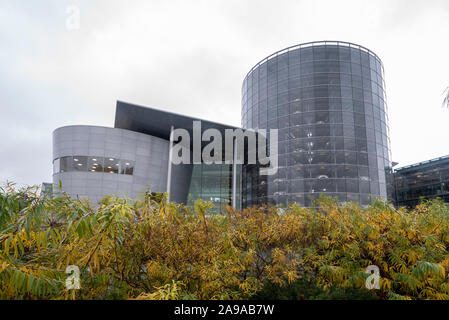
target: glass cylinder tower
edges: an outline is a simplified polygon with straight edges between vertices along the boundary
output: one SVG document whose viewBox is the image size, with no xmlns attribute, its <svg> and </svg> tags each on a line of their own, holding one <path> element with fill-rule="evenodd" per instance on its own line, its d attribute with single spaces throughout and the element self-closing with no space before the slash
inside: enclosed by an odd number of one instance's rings
<svg viewBox="0 0 449 320">
<path fill-rule="evenodd" d="M 310 206 L 313 200 L 323 194 L 338 198 L 341 202 L 356 201 L 365 206 L 374 198 L 387 198 L 387 184 L 386 174 L 391 166 L 390 161 L 389 132 L 383 66 L 381 60 L 371 51 L 361 46 L 346 42 L 324 41 L 301 44 L 277 52 L 257 63 L 249 72 L 244 80 L 242 88 L 242 127 L 249 129 L 278 129 L 279 139 L 278 157 L 279 167 L 276 175 L 260 177 L 258 167 L 247 166 L 242 175 L 243 207 L 259 204 L 287 205 L 294 202 L 304 206 Z"/>
</svg>

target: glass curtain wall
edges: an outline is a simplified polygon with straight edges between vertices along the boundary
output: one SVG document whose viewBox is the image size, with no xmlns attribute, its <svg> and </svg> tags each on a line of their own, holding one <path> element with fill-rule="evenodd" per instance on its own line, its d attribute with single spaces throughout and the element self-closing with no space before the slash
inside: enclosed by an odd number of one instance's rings
<svg viewBox="0 0 449 320">
<path fill-rule="evenodd" d="M 279 129 L 279 169 L 277 175 L 265 177 L 259 176 L 255 167 L 246 166 L 243 175 L 244 194 L 243 203 L 249 205 L 265 203 L 279 205 L 286 205 L 295 202 L 306 207 L 321 194 L 338 197 L 340 201 L 357 201 L 367 205 L 373 198 L 387 197 L 385 169 L 390 167 L 389 131 L 383 67 L 378 57 L 363 47 L 346 43 L 314 43 L 293 47 L 270 56 L 255 66 L 245 78 L 242 89 L 242 128 Z"/>
<path fill-rule="evenodd" d="M 399 169 L 394 172 L 396 192 L 396 204 L 399 206 L 413 207 L 417 205 L 424 199 L 429 199 L 438 197 L 449 203 L 449 157 L 444 160 L 438 161 L 434 163 L 418 165 Z"/>
<path fill-rule="evenodd" d="M 196 164 L 193 168 L 187 203 L 188 206 L 192 208 L 196 200 L 201 198 L 205 201 L 210 201 L 214 204 L 213 212 L 217 213 L 224 212 L 227 206 L 233 206 L 233 166 L 225 164 L 213 164 L 209 165 L 205 164 Z M 240 193 L 241 165 L 237 166 L 236 192 L 237 198 L 236 200 L 237 208 L 240 208 Z"/>
</svg>

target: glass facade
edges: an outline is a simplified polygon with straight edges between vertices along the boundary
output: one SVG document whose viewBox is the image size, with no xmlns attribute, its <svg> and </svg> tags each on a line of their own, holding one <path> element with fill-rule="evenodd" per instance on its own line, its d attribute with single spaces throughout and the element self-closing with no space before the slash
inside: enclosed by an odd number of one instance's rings
<svg viewBox="0 0 449 320">
<path fill-rule="evenodd" d="M 85 156 L 66 156 L 54 160 L 53 165 L 53 173 L 56 174 L 63 172 L 102 172 L 109 173 L 133 175 L 135 163 L 134 161 L 120 159 L 107 157 Z"/>
<path fill-rule="evenodd" d="M 259 176 L 257 166 L 246 166 L 242 173 L 243 207 L 264 203 L 282 205 L 296 202 L 303 206 L 309 206 L 312 200 L 322 194 L 338 197 L 340 201 L 357 201 L 367 205 L 372 198 L 387 197 L 386 172 L 391 168 L 390 159 L 388 116 L 382 63 L 374 53 L 358 45 L 340 42 L 316 42 L 292 47 L 274 54 L 258 63 L 246 76 L 242 89 L 242 128 L 279 129 L 278 174 L 271 176 Z"/>
<path fill-rule="evenodd" d="M 401 206 L 413 207 L 419 204 L 423 198 L 428 199 L 439 197 L 449 203 L 449 156 L 398 169 L 395 171 L 394 175 L 396 198 L 396 205 Z"/>
<path fill-rule="evenodd" d="M 226 164 L 194 164 L 193 168 L 187 201 L 188 207 L 193 207 L 196 200 L 200 198 L 206 201 L 211 201 L 214 205 L 213 212 L 224 212 L 226 206 L 233 206 L 233 166 Z M 237 207 L 240 208 L 240 183 L 236 183 Z M 237 165 L 236 181 L 240 181 L 241 166 Z"/>
</svg>

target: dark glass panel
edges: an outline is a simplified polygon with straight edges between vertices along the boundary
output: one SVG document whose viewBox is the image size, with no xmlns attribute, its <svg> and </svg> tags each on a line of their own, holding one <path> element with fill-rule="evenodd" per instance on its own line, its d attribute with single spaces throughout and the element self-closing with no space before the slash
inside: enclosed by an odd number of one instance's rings
<svg viewBox="0 0 449 320">
<path fill-rule="evenodd" d="M 88 157 L 88 170 L 92 172 L 103 172 L 104 170 L 103 166 L 104 164 L 104 158 L 102 157 Z"/>
<path fill-rule="evenodd" d="M 72 169 L 72 171 L 87 171 L 87 157 L 85 156 L 73 156 Z"/>
<path fill-rule="evenodd" d="M 126 160 L 120 160 L 120 174 L 133 175 L 133 174 L 135 163 L 134 161 Z"/>
<path fill-rule="evenodd" d="M 69 156 L 65 156 L 67 157 L 62 157 L 60 161 L 60 171 L 63 172 L 67 172 L 72 171 L 72 167 L 73 157 Z"/>
<path fill-rule="evenodd" d="M 104 172 L 109 173 L 118 173 L 119 171 L 119 159 L 114 158 L 110 157 L 106 157 L 104 160 Z"/>
</svg>

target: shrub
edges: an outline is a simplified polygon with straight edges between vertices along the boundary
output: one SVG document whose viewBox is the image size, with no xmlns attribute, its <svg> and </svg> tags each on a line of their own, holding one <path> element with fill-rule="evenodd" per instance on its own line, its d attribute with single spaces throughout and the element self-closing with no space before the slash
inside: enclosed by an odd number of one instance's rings
<svg viewBox="0 0 449 320">
<path fill-rule="evenodd" d="M 156 197 L 147 192 L 136 202 L 125 198 L 107 197 L 95 208 L 85 201 L 70 199 L 66 194 L 56 198 L 41 197 L 37 188 L 15 189 L 11 183 L 0 189 L 0 299 L 272 299 L 449 299 L 447 274 L 449 267 L 449 206 L 439 200 L 424 202 L 412 210 L 396 209 L 386 202 L 377 201 L 364 209 L 353 203 L 339 205 L 335 199 L 319 198 L 315 209 L 307 209 L 294 205 L 279 215 L 276 208 L 254 207 L 239 211 L 229 208 L 220 214 L 211 214 L 211 203 L 198 200 L 193 209 L 166 201 L 166 196 Z M 366 268 L 374 264 L 380 268 L 380 289 L 369 291 L 365 290 Z M 65 284 L 67 277 L 65 270 L 68 265 L 79 266 L 81 289 L 68 291 Z"/>
</svg>

